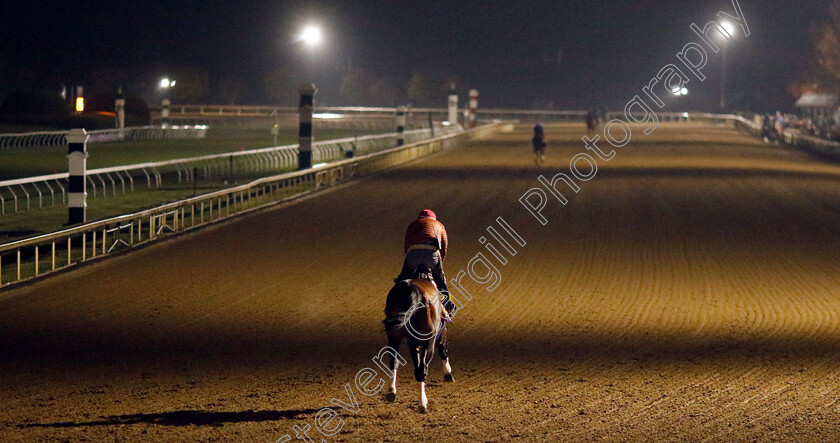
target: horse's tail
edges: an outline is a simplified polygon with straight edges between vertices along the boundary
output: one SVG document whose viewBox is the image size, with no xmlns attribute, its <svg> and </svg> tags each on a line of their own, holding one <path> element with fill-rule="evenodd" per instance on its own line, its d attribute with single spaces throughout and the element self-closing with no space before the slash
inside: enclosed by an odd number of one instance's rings
<svg viewBox="0 0 840 443">
<path fill-rule="evenodd" d="M 405 328 L 411 320 L 411 318 L 415 315 L 423 313 L 427 315 L 429 306 L 426 303 L 426 299 L 423 295 L 423 291 L 419 288 L 417 286 L 411 285 L 411 290 L 410 294 L 411 301 L 406 312 L 403 312 L 400 321 L 400 328 Z"/>
<path fill-rule="evenodd" d="M 386 300 L 386 306 L 384 312 L 386 317 L 383 321 L 387 331 L 396 327 L 404 327 L 407 320 L 407 313 L 416 302 L 418 294 L 418 290 L 407 279 L 396 283 L 389 293 Z"/>
<path fill-rule="evenodd" d="M 422 288 L 412 284 L 409 294 L 410 302 L 406 311 L 400 314 L 399 319 L 398 327 L 407 329 L 409 324 L 415 316 L 421 318 L 426 318 L 429 326 L 436 335 L 442 319 L 441 309 L 435 309 L 435 301 L 428 298 Z M 413 329 L 418 327 L 425 328 L 423 326 L 412 324 L 412 328 L 413 334 L 423 334 Z M 420 337 L 415 335 L 415 339 Z"/>
</svg>

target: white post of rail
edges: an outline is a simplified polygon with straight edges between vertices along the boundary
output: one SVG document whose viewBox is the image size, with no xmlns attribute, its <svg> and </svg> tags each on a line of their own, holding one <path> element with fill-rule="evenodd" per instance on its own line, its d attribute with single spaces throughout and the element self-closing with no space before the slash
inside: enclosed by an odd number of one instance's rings
<svg viewBox="0 0 840 443">
<path fill-rule="evenodd" d="M 124 139 L 125 118 L 125 98 L 123 94 L 122 87 L 118 88 L 118 93 L 117 97 L 115 101 L 116 125 L 117 129 L 119 129 L 119 138 Z"/>
<path fill-rule="evenodd" d="M 479 92 L 475 89 L 471 89 L 469 92 L 469 128 L 474 128 L 477 126 L 476 115 L 478 103 Z"/>
<path fill-rule="evenodd" d="M 448 102 L 448 119 L 449 123 L 453 126 L 457 126 L 458 122 L 458 95 L 455 90 L 455 86 L 453 82 L 449 95 Z"/>
<path fill-rule="evenodd" d="M 299 162 L 298 169 L 300 170 L 312 168 L 313 118 L 314 95 L 317 91 L 315 84 L 302 84 L 298 89 L 300 94 L 299 111 Z"/>
<path fill-rule="evenodd" d="M 84 129 L 72 129 L 66 137 L 68 148 L 68 170 L 69 174 L 68 195 L 68 213 L 69 217 L 68 224 L 74 224 L 86 222 L 86 161 L 88 154 L 86 150 L 86 146 L 89 136 Z"/>
<path fill-rule="evenodd" d="M 274 146 L 278 146 L 279 124 L 279 111 L 276 107 L 270 115 L 274 116 L 274 123 L 271 132 L 273 136 Z"/>
</svg>

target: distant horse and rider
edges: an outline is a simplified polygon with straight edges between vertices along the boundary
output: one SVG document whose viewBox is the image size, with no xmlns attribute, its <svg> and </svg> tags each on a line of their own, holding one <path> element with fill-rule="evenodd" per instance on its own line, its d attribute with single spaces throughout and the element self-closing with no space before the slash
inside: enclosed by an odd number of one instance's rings
<svg viewBox="0 0 840 443">
<path fill-rule="evenodd" d="M 599 113 L 594 110 L 590 110 L 586 115 L 585 121 L 587 129 L 588 135 L 591 136 L 596 132 L 598 127 L 600 123 L 600 117 Z"/>
<path fill-rule="evenodd" d="M 547 145 L 545 139 L 545 135 L 543 126 L 541 122 L 538 122 L 533 129 L 534 133 L 532 140 L 533 153 L 535 164 L 539 166 L 543 164 L 545 160 L 545 151 Z"/>
<path fill-rule="evenodd" d="M 422 211 L 418 217 L 407 229 L 404 247 L 405 257 L 403 268 L 386 299 L 384 324 L 389 346 L 397 352 L 404 341 L 408 344 L 414 369 L 415 380 L 419 383 L 419 410 L 427 413 L 429 404 L 425 391 L 425 383 L 429 367 L 436 348 L 443 362 L 444 370 L 444 381 L 454 382 L 448 356 L 447 339 L 447 326 L 455 307 L 449 298 L 442 263 L 446 255 L 448 241 L 443 224 L 438 221 L 433 211 L 427 209 Z M 397 359 L 392 355 L 389 363 L 392 379 L 385 397 L 387 401 L 392 402 L 396 399 Z"/>
</svg>

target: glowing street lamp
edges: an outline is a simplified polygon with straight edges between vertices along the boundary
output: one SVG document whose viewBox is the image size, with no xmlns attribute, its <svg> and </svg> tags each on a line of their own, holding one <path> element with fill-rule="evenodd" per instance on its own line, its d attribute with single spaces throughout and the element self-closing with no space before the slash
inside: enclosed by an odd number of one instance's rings
<svg viewBox="0 0 840 443">
<path fill-rule="evenodd" d="M 730 35 L 734 35 L 735 26 L 730 22 L 725 20 L 721 22 L 721 27 Z"/>
<path fill-rule="evenodd" d="M 167 77 L 163 77 L 158 84 L 160 90 L 162 90 L 161 111 L 161 123 L 163 128 L 169 127 L 169 118 L 171 102 L 169 98 L 169 90 L 176 85 L 176 80 L 171 80 Z"/>
<path fill-rule="evenodd" d="M 309 77 L 309 82 L 313 82 L 315 75 L 315 62 L 316 52 L 315 48 L 321 45 L 323 41 L 323 36 L 320 27 L 313 24 L 311 24 L 304 27 L 295 39 L 295 43 L 304 47 L 302 64 L 305 69 L 307 77 Z"/>
<path fill-rule="evenodd" d="M 301 33 L 298 37 L 298 41 L 302 42 L 308 46 L 312 47 L 318 45 L 322 40 L 321 30 L 317 26 L 311 25 L 306 27 L 305 27 Z"/>
</svg>

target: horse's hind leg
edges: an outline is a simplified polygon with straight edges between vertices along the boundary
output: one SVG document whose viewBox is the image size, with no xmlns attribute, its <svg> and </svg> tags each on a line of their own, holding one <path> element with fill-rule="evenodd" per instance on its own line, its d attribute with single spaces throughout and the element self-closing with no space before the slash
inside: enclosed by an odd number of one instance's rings
<svg viewBox="0 0 840 443">
<path fill-rule="evenodd" d="M 389 355 L 390 360 L 389 365 L 392 375 L 391 382 L 385 397 L 386 401 L 391 402 L 395 401 L 396 395 L 396 386 L 398 364 L 394 355 Z M 388 337 L 389 347 L 393 348 L 398 354 L 401 343 L 401 340 L 390 336 Z"/>
<path fill-rule="evenodd" d="M 428 402 L 425 391 L 425 381 L 428 369 L 428 364 L 426 360 L 427 349 L 426 346 L 421 345 L 412 350 L 412 357 L 415 373 L 415 378 L 419 383 L 420 398 L 419 407 L 420 412 L 424 413 L 428 411 Z"/>
<path fill-rule="evenodd" d="M 444 382 L 452 382 L 454 381 L 448 355 L 449 352 L 447 344 L 447 330 L 445 324 L 441 333 L 437 341 L 438 352 L 440 356 L 443 363 L 444 375 Z"/>
</svg>

